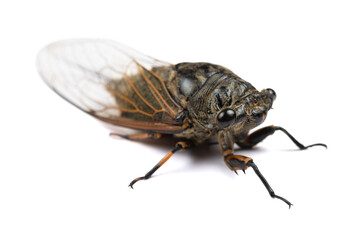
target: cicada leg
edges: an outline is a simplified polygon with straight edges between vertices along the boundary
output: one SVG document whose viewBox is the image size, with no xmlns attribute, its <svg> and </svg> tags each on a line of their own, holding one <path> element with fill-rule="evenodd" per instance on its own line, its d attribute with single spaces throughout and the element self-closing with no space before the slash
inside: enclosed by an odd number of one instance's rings
<svg viewBox="0 0 360 240">
<path fill-rule="evenodd" d="M 224 160 L 229 169 L 237 173 L 236 171 L 239 170 L 245 171 L 249 166 L 254 170 L 256 174 L 260 179 L 266 188 L 271 197 L 279 199 L 286 203 L 290 208 L 292 204 L 286 199 L 280 196 L 276 195 L 265 178 L 261 173 L 256 165 L 253 160 L 253 159 L 245 156 L 237 155 L 233 155 L 233 142 L 232 138 L 231 133 L 224 131 L 220 131 L 218 134 L 219 145 L 221 149 L 222 153 L 224 157 Z"/>
<path fill-rule="evenodd" d="M 292 203 L 290 202 L 286 199 L 280 196 L 276 195 L 274 191 L 269 184 L 265 178 L 261 173 L 258 168 L 254 162 L 252 158 L 247 157 L 239 155 L 234 155 L 230 154 L 224 158 L 226 165 L 232 170 L 236 172 L 236 170 L 241 170 L 245 171 L 248 167 L 251 167 L 262 182 L 266 188 L 272 198 L 276 198 L 281 200 L 288 204 L 289 208 L 291 207 Z"/>
<path fill-rule="evenodd" d="M 175 153 L 179 151 L 181 151 L 189 147 L 189 144 L 186 142 L 181 141 L 181 142 L 176 143 L 175 147 L 160 160 L 150 171 L 143 176 L 135 179 L 128 185 L 132 188 L 133 188 L 133 185 L 140 180 L 145 180 L 150 178 L 156 170 L 157 170 Z"/>
<path fill-rule="evenodd" d="M 249 135 L 244 139 L 236 142 L 236 144 L 243 148 L 251 148 L 269 136 L 273 134 L 274 134 L 274 132 L 279 130 L 285 133 L 299 149 L 303 150 L 314 146 L 322 146 L 326 148 L 328 146 L 322 143 L 310 144 L 312 145 L 305 146 L 296 140 L 288 131 L 281 127 L 270 125 L 272 126 L 265 127 L 258 130 L 254 132 Z"/>
<path fill-rule="evenodd" d="M 147 132 L 140 132 L 142 133 L 138 133 L 127 135 L 116 133 L 110 133 L 110 136 L 113 137 L 118 137 L 127 139 L 132 140 L 139 140 L 154 139 L 158 139 L 162 137 L 162 135 L 161 133 Z"/>
</svg>

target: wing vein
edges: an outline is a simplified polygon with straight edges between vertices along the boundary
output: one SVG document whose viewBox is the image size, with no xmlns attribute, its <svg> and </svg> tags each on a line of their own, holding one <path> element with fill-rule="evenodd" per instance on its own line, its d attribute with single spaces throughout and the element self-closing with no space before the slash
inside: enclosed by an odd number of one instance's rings
<svg viewBox="0 0 360 240">
<path fill-rule="evenodd" d="M 156 109 L 142 96 L 134 85 L 130 77 L 125 73 L 124 76 L 127 80 L 132 88 L 142 101 L 154 111 L 156 111 Z"/>
<path fill-rule="evenodd" d="M 134 112 L 138 112 L 147 116 L 152 117 L 153 117 L 153 114 L 148 113 L 143 111 L 139 109 L 135 103 L 128 98 L 122 94 L 118 92 L 112 91 L 114 90 L 109 89 L 110 92 L 115 96 L 117 96 L 122 99 L 128 102 L 129 103 L 135 108 L 134 111 L 132 110 L 128 110 L 124 109 L 129 112 L 131 112 L 129 111 Z"/>
<path fill-rule="evenodd" d="M 167 103 L 155 87 L 151 82 L 146 76 L 143 70 L 141 65 L 140 64 L 136 62 L 136 63 L 138 67 L 139 71 L 145 80 L 152 89 L 156 94 L 162 103 L 161 106 L 165 105 L 167 109 L 171 112 L 171 116 L 174 117 L 176 116 L 176 114 L 172 109 Z"/>
<path fill-rule="evenodd" d="M 158 79 L 165 90 L 167 90 L 167 88 L 162 78 L 156 74 L 156 73 L 151 70 L 147 70 L 152 74 Z M 169 93 L 169 91 L 166 91 L 166 93 L 168 97 L 173 103 L 176 106 L 180 108 L 179 104 L 176 102 L 174 100 Z"/>
</svg>

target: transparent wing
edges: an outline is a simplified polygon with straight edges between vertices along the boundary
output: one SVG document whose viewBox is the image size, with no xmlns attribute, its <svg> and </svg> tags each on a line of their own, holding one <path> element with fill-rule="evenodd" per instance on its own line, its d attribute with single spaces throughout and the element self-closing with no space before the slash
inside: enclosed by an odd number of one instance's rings
<svg viewBox="0 0 360 240">
<path fill-rule="evenodd" d="M 103 121 L 120 126 L 152 130 L 161 129 L 165 131 L 179 130 L 179 124 L 173 121 L 181 109 L 179 105 L 172 99 L 165 85 L 164 77 L 168 77 L 172 69 L 170 64 L 151 58 L 132 49 L 110 40 L 81 39 L 79 40 L 67 40 L 54 43 L 49 45 L 40 51 L 37 59 L 38 71 L 46 83 L 57 93 L 66 100 L 80 109 Z"/>
</svg>

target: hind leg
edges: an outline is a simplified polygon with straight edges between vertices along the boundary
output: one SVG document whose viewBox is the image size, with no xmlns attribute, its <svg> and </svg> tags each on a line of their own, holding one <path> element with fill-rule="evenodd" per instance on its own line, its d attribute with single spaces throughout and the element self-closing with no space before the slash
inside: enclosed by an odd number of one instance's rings
<svg viewBox="0 0 360 240">
<path fill-rule="evenodd" d="M 138 133 L 126 135 L 117 133 L 110 133 L 110 136 L 113 137 L 118 137 L 127 139 L 132 140 L 139 140 L 154 139 L 158 139 L 162 137 L 162 135 L 161 133 L 147 132 L 140 132 L 142 133 Z"/>
</svg>

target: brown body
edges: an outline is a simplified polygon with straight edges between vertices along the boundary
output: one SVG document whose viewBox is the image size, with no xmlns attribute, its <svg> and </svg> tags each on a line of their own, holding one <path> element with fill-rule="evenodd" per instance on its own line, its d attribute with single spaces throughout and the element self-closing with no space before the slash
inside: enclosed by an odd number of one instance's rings
<svg viewBox="0 0 360 240">
<path fill-rule="evenodd" d="M 141 132 L 131 135 L 115 134 L 129 139 L 160 138 L 162 134 L 169 134 L 182 140 L 151 170 L 143 177 L 137 178 L 130 183 L 131 188 L 137 181 L 148 178 L 176 152 L 203 142 L 213 137 L 217 137 L 226 165 L 233 171 L 246 169 L 251 166 L 264 184 L 272 197 L 281 199 L 290 206 L 291 203 L 275 194 L 250 157 L 232 154 L 234 142 L 244 148 L 250 148 L 278 130 L 284 131 L 301 150 L 311 146 L 306 147 L 299 143 L 283 128 L 271 126 L 263 128 L 249 135 L 249 131 L 263 122 L 276 97 L 275 92 L 271 89 L 265 89 L 259 92 L 249 83 L 239 77 L 229 70 L 221 66 L 208 63 L 181 63 L 174 65 L 163 62 L 144 55 L 112 41 L 104 40 L 71 40 L 51 44 L 39 53 L 38 59 L 39 71 L 46 83 L 57 93 L 66 100 L 83 111 L 102 121 L 115 127 L 124 127 L 136 130 Z"/>
<path fill-rule="evenodd" d="M 147 131 L 172 134 L 176 137 L 190 140 L 195 143 L 200 143 L 213 137 L 224 130 L 229 134 L 221 133 L 220 141 L 230 146 L 224 148 L 231 148 L 231 143 L 235 141 L 243 141 L 250 129 L 261 123 L 264 119 L 257 123 L 251 121 L 252 112 L 256 109 L 256 104 L 250 104 L 255 95 L 259 100 L 258 105 L 265 114 L 275 97 L 267 93 L 260 93 L 249 83 L 237 76 L 229 70 L 221 66 L 208 63 L 182 63 L 163 67 L 156 67 L 149 70 L 138 65 L 139 73 L 131 76 L 125 75 L 123 79 L 110 80 L 106 87 L 116 100 L 117 106 L 120 110 L 122 118 L 138 124 L 134 128 Z M 247 118 L 236 121 L 225 129 L 221 129 L 218 125 L 216 116 L 224 109 L 228 108 L 247 113 Z M 158 128 L 145 129 L 146 124 L 156 125 Z"/>
</svg>

